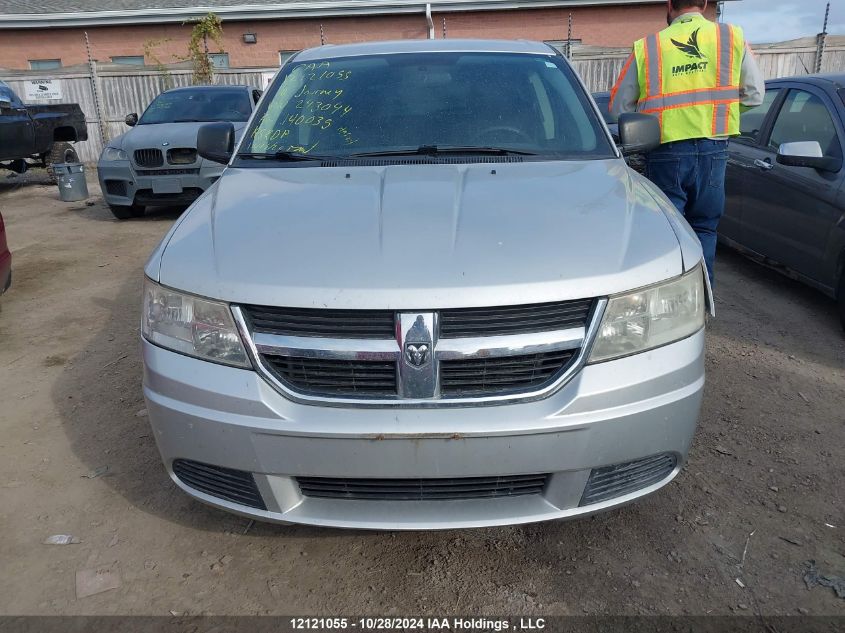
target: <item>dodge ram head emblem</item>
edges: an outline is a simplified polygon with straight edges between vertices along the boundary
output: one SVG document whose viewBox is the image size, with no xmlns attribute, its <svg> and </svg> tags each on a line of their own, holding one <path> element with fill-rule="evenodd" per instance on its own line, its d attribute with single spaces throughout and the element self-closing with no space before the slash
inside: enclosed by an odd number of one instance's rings
<svg viewBox="0 0 845 633">
<path fill-rule="evenodd" d="M 419 343 L 421 344 L 408 343 L 405 347 L 405 355 L 408 363 L 416 367 L 421 367 L 427 363 L 430 355 L 429 353 L 430 349 L 427 344 Z"/>
</svg>

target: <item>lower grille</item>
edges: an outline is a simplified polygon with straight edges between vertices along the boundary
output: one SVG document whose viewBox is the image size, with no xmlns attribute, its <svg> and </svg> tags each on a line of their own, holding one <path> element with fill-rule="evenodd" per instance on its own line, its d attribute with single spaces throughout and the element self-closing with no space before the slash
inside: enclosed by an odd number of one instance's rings
<svg viewBox="0 0 845 633">
<path fill-rule="evenodd" d="M 678 464 L 675 456 L 671 454 L 661 454 L 635 461 L 592 470 L 579 506 L 585 506 L 628 494 L 655 484 L 669 476 Z"/>
<path fill-rule="evenodd" d="M 397 393 L 396 372 L 396 364 L 390 361 L 373 361 L 359 360 L 353 361 L 274 356 L 263 356 L 264 359 L 279 379 L 299 391 L 316 394 L 337 396 L 346 395 L 379 396 L 395 397 Z"/>
<path fill-rule="evenodd" d="M 297 481 L 303 495 L 309 497 L 358 500 L 381 500 L 390 501 L 413 500 L 445 500 L 497 498 L 541 494 L 547 482 L 548 474 L 438 479 L 347 479 L 308 477 L 298 477 Z"/>
<path fill-rule="evenodd" d="M 106 193 L 117 196 L 126 197 L 127 195 L 127 185 L 126 181 L 114 180 L 106 180 L 105 183 Z"/>
<path fill-rule="evenodd" d="M 140 189 L 136 192 L 135 201 L 136 204 L 152 205 L 161 204 L 190 204 L 202 194 L 203 190 L 199 188 L 185 188 L 179 193 L 156 193 L 151 189 Z"/>
<path fill-rule="evenodd" d="M 264 502 L 257 487 L 252 473 L 223 467 L 204 464 L 190 460 L 178 459 L 173 462 L 173 472 L 185 485 L 212 496 L 243 505 L 259 509 L 266 510 Z"/>
<path fill-rule="evenodd" d="M 565 350 L 561 351 L 516 356 L 486 357 L 440 362 L 441 391 L 443 395 L 458 396 L 509 393 L 519 390 L 540 387 L 551 381 L 560 373 L 565 370 L 576 355 L 577 350 Z"/>
</svg>

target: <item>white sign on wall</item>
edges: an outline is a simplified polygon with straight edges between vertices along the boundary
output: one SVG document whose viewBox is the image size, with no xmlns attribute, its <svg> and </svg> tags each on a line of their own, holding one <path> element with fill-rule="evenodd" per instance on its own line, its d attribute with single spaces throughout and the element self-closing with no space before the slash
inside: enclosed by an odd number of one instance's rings
<svg viewBox="0 0 845 633">
<path fill-rule="evenodd" d="M 24 98 L 26 101 L 47 100 L 59 100 L 63 99 L 62 80 L 50 79 L 32 79 L 25 82 L 25 94 Z"/>
</svg>

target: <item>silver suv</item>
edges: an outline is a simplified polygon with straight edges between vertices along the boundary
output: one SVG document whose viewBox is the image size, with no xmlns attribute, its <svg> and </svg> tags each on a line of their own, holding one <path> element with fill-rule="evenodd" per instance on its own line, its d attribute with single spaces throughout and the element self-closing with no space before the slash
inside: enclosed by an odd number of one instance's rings
<svg viewBox="0 0 845 633">
<path fill-rule="evenodd" d="M 657 121 L 645 115 L 625 115 L 619 123 L 620 150 L 615 145 L 595 105 L 567 61 L 546 45 L 524 42 L 439 40 L 320 47 L 299 53 L 282 68 L 259 104 L 237 148 L 232 124 L 215 122 L 199 129 L 199 155 L 228 165 L 221 178 L 192 205 L 155 250 L 146 267 L 143 307 L 144 391 L 157 444 L 174 483 L 206 504 L 262 520 L 355 528 L 420 529 L 490 526 L 579 516 L 630 502 L 668 484 L 683 464 L 696 427 L 704 383 L 704 321 L 709 295 L 696 236 L 658 190 L 624 164 L 623 153 L 647 150 L 658 143 Z"/>
</svg>

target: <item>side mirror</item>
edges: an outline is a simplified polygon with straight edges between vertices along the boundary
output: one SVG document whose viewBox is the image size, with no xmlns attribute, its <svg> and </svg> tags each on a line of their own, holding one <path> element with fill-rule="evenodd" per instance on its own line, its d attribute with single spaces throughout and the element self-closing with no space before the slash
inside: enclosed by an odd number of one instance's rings
<svg viewBox="0 0 845 633">
<path fill-rule="evenodd" d="M 0 94 L 0 109 L 11 109 L 12 105 L 11 99 L 8 95 Z"/>
<path fill-rule="evenodd" d="M 806 167 L 823 171 L 838 172 L 842 166 L 842 160 L 831 157 L 825 157 L 818 141 L 804 141 L 800 142 L 785 143 L 780 145 L 777 156 L 777 162 L 785 166 Z"/>
<path fill-rule="evenodd" d="M 649 114 L 635 113 L 622 113 L 618 121 L 618 133 L 620 141 L 620 151 L 625 155 L 650 152 L 658 147 L 661 142 L 661 132 L 658 118 Z"/>
<path fill-rule="evenodd" d="M 215 162 L 224 164 L 228 163 L 234 151 L 235 137 L 234 125 L 230 122 L 215 122 L 200 126 L 197 135 L 197 152 L 201 157 Z"/>
<path fill-rule="evenodd" d="M 138 117 L 137 113 L 131 113 L 126 116 L 124 121 L 127 126 L 134 127 L 138 122 Z"/>
</svg>

